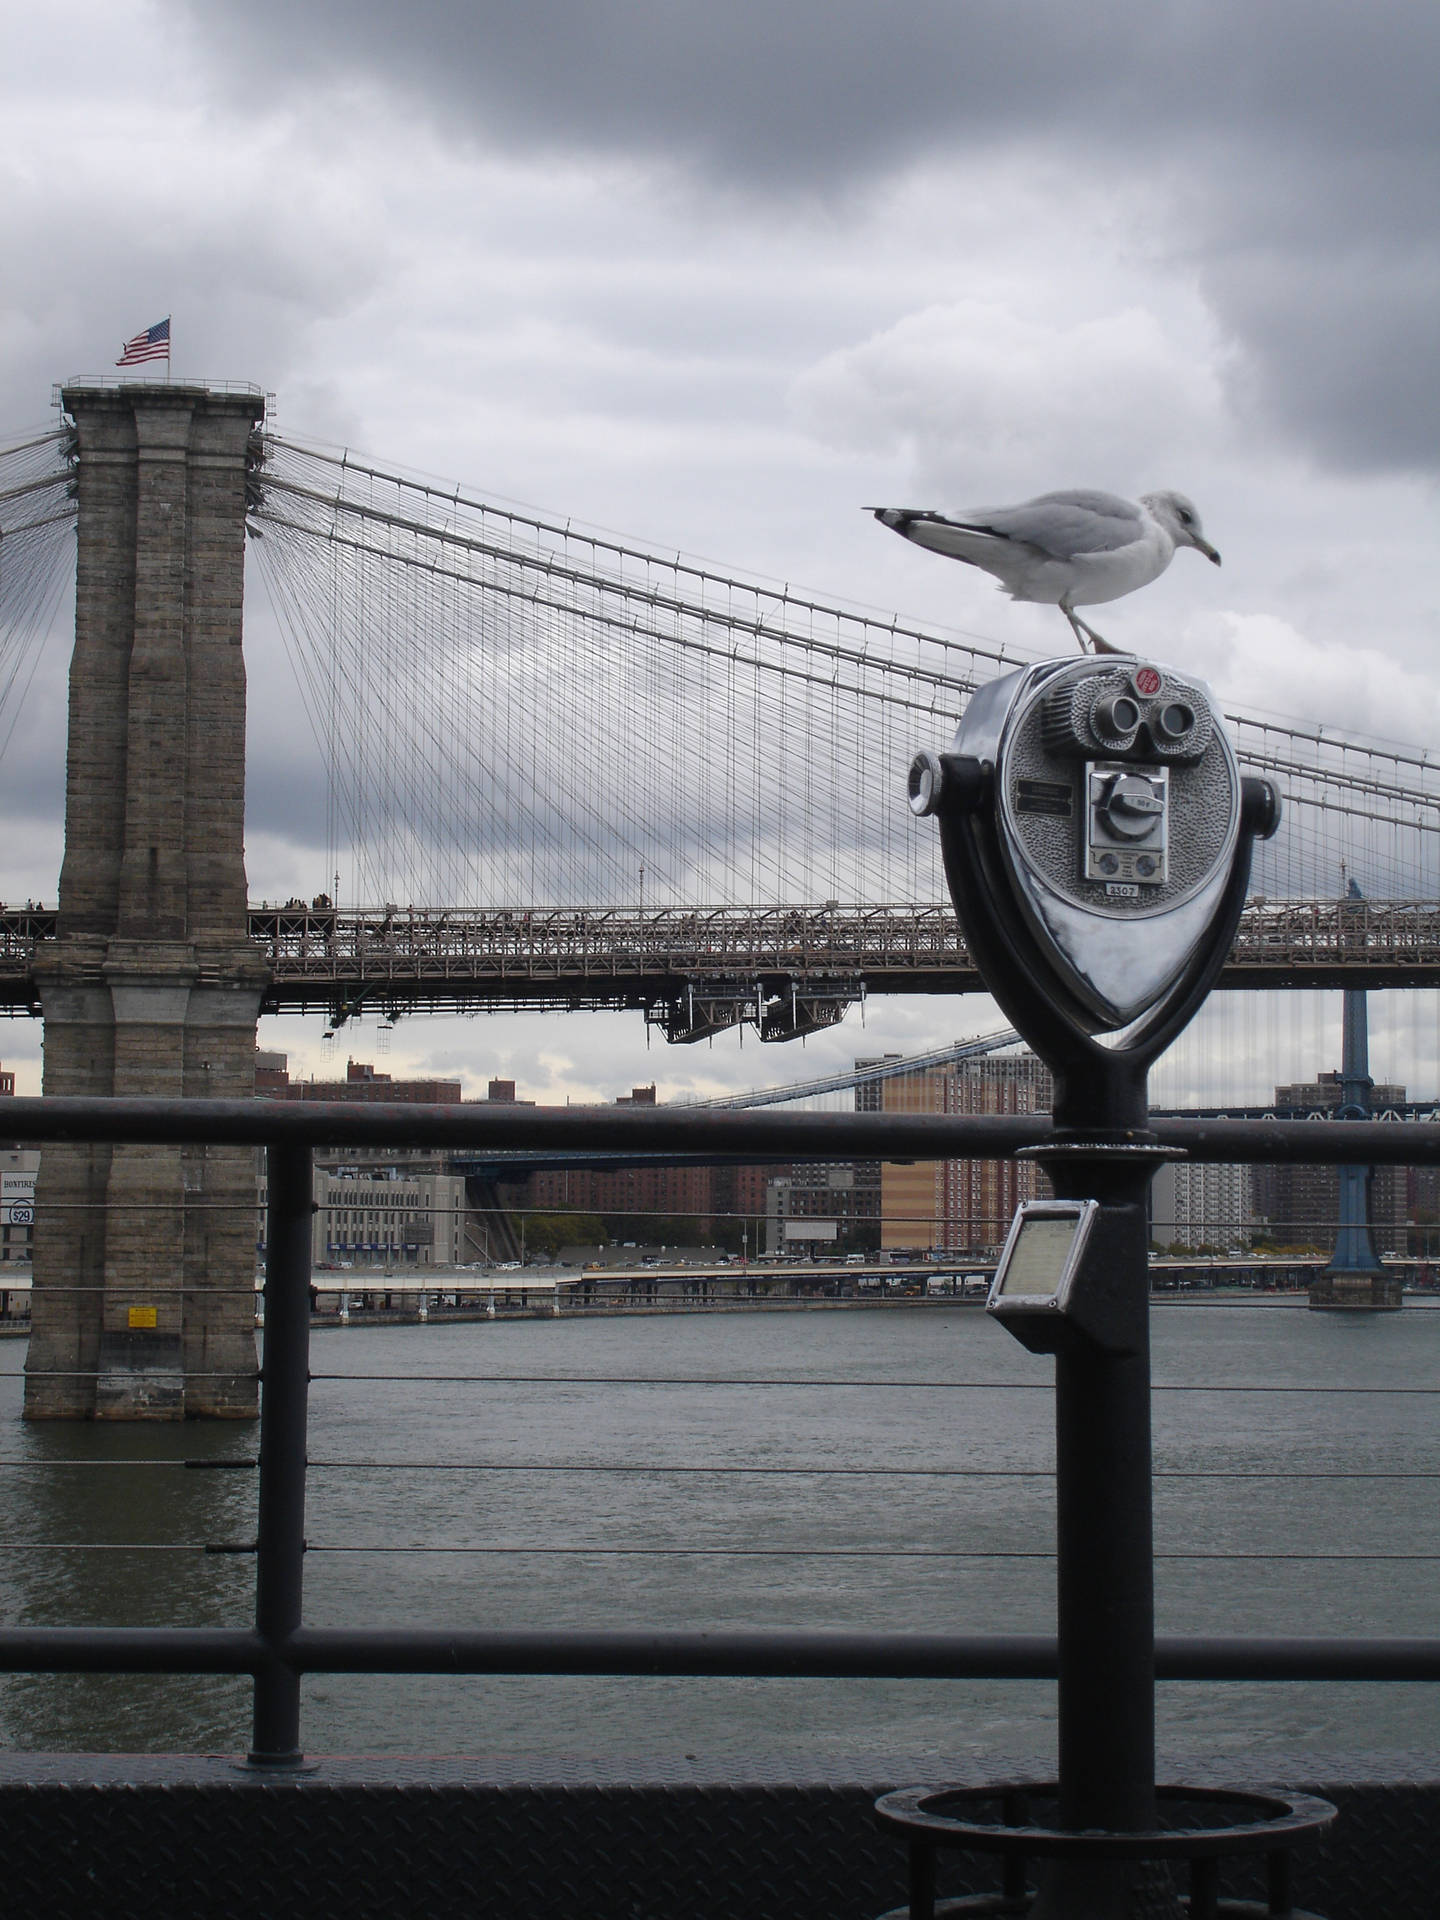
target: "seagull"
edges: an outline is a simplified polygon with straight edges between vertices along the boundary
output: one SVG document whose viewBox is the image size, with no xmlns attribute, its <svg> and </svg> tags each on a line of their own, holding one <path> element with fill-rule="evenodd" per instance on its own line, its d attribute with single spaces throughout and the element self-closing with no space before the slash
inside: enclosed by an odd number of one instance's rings
<svg viewBox="0 0 1440 1920">
<path fill-rule="evenodd" d="M 1119 652 L 1075 614 L 1074 607 L 1112 601 L 1150 583 L 1166 570 L 1178 546 L 1193 547 L 1218 566 L 1222 557 L 1204 537 L 1196 507 L 1184 494 L 1174 491 L 1147 492 L 1136 502 L 1097 489 L 1049 492 L 1020 505 L 958 512 L 881 508 L 868 509 L 879 521 L 919 545 L 991 573 L 1013 600 L 1060 606 L 1083 651 Z"/>
</svg>

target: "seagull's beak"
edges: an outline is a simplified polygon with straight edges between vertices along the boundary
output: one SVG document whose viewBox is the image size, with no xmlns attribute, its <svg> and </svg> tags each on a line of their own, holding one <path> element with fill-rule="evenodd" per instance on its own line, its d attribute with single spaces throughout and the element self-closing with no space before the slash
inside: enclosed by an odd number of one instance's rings
<svg viewBox="0 0 1440 1920">
<path fill-rule="evenodd" d="M 1214 564 L 1218 566 L 1222 565 L 1221 556 L 1217 550 L 1204 539 L 1198 535 L 1192 537 L 1194 545 Z"/>
</svg>

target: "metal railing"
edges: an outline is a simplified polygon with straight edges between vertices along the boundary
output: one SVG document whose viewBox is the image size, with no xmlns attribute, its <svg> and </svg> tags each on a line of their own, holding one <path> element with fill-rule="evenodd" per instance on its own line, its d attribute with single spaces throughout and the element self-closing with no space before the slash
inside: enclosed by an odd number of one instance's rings
<svg viewBox="0 0 1440 1920">
<path fill-rule="evenodd" d="M 0 1671 L 247 1675 L 253 1680 L 252 1764 L 270 1768 L 293 1767 L 302 1757 L 300 1680 L 313 1673 L 1046 1680 L 1058 1673 L 1053 1635 L 775 1629 L 531 1629 L 307 1627 L 304 1622 L 305 1507 L 314 1149 L 322 1146 L 395 1144 L 484 1152 L 497 1147 L 642 1151 L 660 1156 L 923 1159 L 1005 1157 L 1050 1137 L 1047 1117 L 953 1117 L 715 1112 L 691 1109 L 470 1109 L 185 1100 L 24 1098 L 6 1102 L 6 1136 L 30 1144 L 61 1141 L 256 1145 L 269 1150 L 269 1192 L 253 1629 L 157 1627 L 0 1627 Z M 1156 1641 L 1156 1673 L 1164 1681 L 1440 1681 L 1440 1637 L 1163 1635 Z M 1203 1161 L 1440 1164 L 1440 1128 L 1392 1128 L 1375 1122 L 1155 1121 L 1155 1136 Z"/>
</svg>

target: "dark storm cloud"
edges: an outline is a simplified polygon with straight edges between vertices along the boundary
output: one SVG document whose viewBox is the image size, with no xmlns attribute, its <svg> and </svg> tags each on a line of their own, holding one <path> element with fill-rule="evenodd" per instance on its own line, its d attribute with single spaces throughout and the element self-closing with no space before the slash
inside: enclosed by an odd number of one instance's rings
<svg viewBox="0 0 1440 1920">
<path fill-rule="evenodd" d="M 1122 175 L 1151 185 L 1172 209 L 1169 232 L 1135 239 L 1193 273 L 1233 343 L 1235 396 L 1254 417 L 1342 467 L 1434 467 L 1440 434 L 1435 295 L 1440 276 L 1440 170 L 1436 163 L 1435 80 L 1440 67 L 1440 13 L 1431 0 L 1203 0 L 1107 0 L 1087 8 L 1062 0 L 1016 8 L 1012 0 L 921 0 L 899 9 L 864 0 L 735 0 L 725 8 L 679 0 L 532 0 L 524 7 L 459 0 L 243 0 L 171 0 L 186 9 L 227 90 L 252 76 L 271 98 L 306 99 L 327 82 L 378 88 L 481 148 L 577 157 L 588 153 L 677 171 L 692 184 L 765 200 L 846 193 L 923 158 L 1010 155 L 1062 162 L 1067 190 L 1104 206 Z"/>
<path fill-rule="evenodd" d="M 286 0 L 190 0 L 201 33 L 215 32 L 262 67 L 267 90 L 320 77 L 356 77 L 413 92 L 483 135 L 569 148 L 696 158 L 729 177 L 782 185 L 852 176 L 944 142 L 1023 138 L 1063 127 L 1095 147 L 1197 129 L 1223 138 L 1260 133 L 1283 148 L 1295 138 L 1358 148 L 1429 141 L 1440 17 L 1428 0 L 1379 0 L 1361 9 L 1350 0 L 1190 0 L 1116 0 L 1085 8 L 1063 0 L 1017 8 L 1011 0 L 916 0 L 901 9 L 865 0 L 735 0 L 723 7 L 686 0 L 532 0 L 524 7 L 460 0 L 310 0 L 299 9 Z"/>
<path fill-rule="evenodd" d="M 1436 331 L 1440 323 L 1440 249 L 1433 245 L 1387 250 L 1371 245 L 1337 243 L 1336 250 L 1307 258 L 1278 252 L 1221 259 L 1206 276 L 1211 298 L 1249 350 L 1231 385 L 1240 405 L 1250 401 L 1268 418 L 1341 468 L 1433 470 L 1440 455 L 1440 370 Z"/>
</svg>

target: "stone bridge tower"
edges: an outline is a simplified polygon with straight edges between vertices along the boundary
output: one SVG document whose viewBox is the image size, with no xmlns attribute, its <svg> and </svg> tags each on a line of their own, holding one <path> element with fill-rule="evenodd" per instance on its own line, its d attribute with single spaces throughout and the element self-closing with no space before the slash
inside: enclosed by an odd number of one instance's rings
<svg viewBox="0 0 1440 1920">
<path fill-rule="evenodd" d="M 252 1093 L 256 1021 L 268 967 L 248 940 L 243 849 L 245 682 L 241 643 L 245 500 L 264 406 L 258 393 L 142 383 L 66 388 L 62 400 L 77 432 L 78 532 L 76 632 L 70 679 L 65 848 L 56 939 L 36 953 L 35 975 L 45 1026 L 45 1094 L 245 1097 Z M 257 1403 L 253 1284 L 256 1227 L 254 1157 L 246 1148 L 75 1145 L 46 1147 L 38 1185 L 33 1312 L 25 1397 L 26 1418 L 253 1417 Z"/>
</svg>

